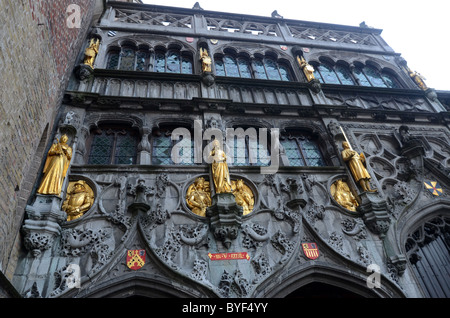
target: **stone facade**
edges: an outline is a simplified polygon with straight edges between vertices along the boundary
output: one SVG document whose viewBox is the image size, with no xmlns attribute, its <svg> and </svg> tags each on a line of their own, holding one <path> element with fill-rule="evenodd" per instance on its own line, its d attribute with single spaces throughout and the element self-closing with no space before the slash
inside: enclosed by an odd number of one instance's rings
<svg viewBox="0 0 450 318">
<path fill-rule="evenodd" d="M 421 282 L 421 259 L 437 262 L 434 256 L 427 257 L 429 242 L 436 242 L 433 253 L 448 252 L 450 165 L 447 94 L 420 85 L 410 76 L 406 62 L 384 42 L 378 29 L 345 26 L 205 11 L 196 6 L 191 10 L 130 3 L 108 2 L 101 19 L 83 41 L 61 105 L 61 116 L 55 120 L 55 130 L 45 143 L 47 150 L 55 136 L 68 135 L 73 156 L 61 196 L 31 193 L 22 227 L 24 252 L 19 259 L 12 282 L 23 297 L 128 297 L 134 295 L 150 297 L 294 297 L 312 282 L 368 297 L 432 297 L 448 291 L 448 285 L 438 292 L 427 289 L 428 281 Z M 211 135 L 225 137 L 231 182 L 241 180 L 252 197 L 251 209 L 239 202 L 237 186 L 232 193 L 216 193 L 210 164 L 204 155 Z M 238 147 L 228 133 L 237 133 L 239 127 L 251 134 L 253 127 L 261 145 L 267 135 L 270 164 L 234 162 Z M 193 153 L 187 157 L 189 164 L 157 161 L 159 137 L 175 133 L 180 127 L 184 138 L 193 137 Z M 80 218 L 69 221 L 61 206 L 71 193 L 67 186 L 79 180 L 92 190 L 93 203 Z M 344 140 L 364 156 L 373 192 L 361 187 L 341 155 Z M 204 214 L 195 214 L 186 199 L 195 181 L 201 177 L 208 182 L 211 201 Z M 118 148 L 119 135 L 133 137 L 135 153 L 123 159 Z M 386 86 L 365 84 L 359 69 L 376 70 Z M 100 42 L 93 68 L 84 63 L 84 53 L 91 40 Z M 321 65 L 336 69 L 341 66 L 351 71 L 339 82 L 330 82 L 331 73 L 324 69 L 320 80 Z M 297 164 L 289 140 L 299 145 L 306 140 L 309 146 L 298 146 L 312 164 Z M 110 136 L 114 150 L 96 150 L 96 136 Z M 336 193 L 354 197 L 354 208 L 342 204 Z M 436 180 L 442 189 L 438 194 L 430 192 L 425 185 Z M 278 65 L 279 79 L 272 79 L 267 62 Z M 374 270 L 381 280 L 381 285 L 372 286 L 368 278 Z M 302 248 L 318 246 L 318 253 L 313 258 Z M 212 65 L 203 64 L 201 54 L 207 51 Z M 178 72 L 173 72 L 167 63 L 179 60 Z M 234 66 L 242 69 L 233 75 L 223 69 Z M 338 185 L 344 181 L 349 191 L 339 192 Z M 263 64 L 268 79 L 257 78 L 263 69 Z M 104 154 L 113 156 L 109 160 L 129 160 L 104 162 Z M 313 77 L 306 65 L 312 65 L 316 70 Z M 32 185 L 36 188 L 40 180 L 40 174 Z M 133 268 L 133 257 L 140 266 Z M 255 149 L 248 145 L 248 155 Z"/>
</svg>

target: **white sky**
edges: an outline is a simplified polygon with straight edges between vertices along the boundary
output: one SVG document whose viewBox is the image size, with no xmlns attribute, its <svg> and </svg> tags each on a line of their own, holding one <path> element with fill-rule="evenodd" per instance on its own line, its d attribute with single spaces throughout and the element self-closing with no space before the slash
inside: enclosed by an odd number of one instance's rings
<svg viewBox="0 0 450 318">
<path fill-rule="evenodd" d="M 277 0 L 273 1 L 261 0 L 199 0 L 199 5 L 206 10 L 254 15 L 270 17 L 272 12 L 276 10 L 285 18 L 289 19 L 357 26 L 364 20 L 368 26 L 383 30 L 381 36 L 389 45 L 407 61 L 410 68 L 422 74 L 426 79 L 427 86 L 439 90 L 450 90 L 450 83 L 447 79 L 450 75 L 450 29 L 449 4 L 444 0 L 428 0 L 424 1 L 412 0 L 378 0 L 374 1 L 360 0 L 315 0 L 311 1 L 297 0 Z M 192 8 L 196 0 L 142 0 L 146 4 L 150 4 L 188 8 Z"/>
</svg>

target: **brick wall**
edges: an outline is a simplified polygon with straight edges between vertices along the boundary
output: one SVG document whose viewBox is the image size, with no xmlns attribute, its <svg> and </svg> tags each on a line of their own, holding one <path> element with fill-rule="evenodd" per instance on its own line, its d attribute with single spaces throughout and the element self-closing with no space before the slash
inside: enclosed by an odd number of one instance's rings
<svg viewBox="0 0 450 318">
<path fill-rule="evenodd" d="M 7 278 L 11 279 L 16 266 L 18 254 L 21 248 L 20 233 L 27 201 L 30 196 L 49 142 L 52 138 L 52 131 L 64 90 L 79 55 L 80 50 L 85 44 L 90 25 L 96 10 L 104 0 L 0 0 L 0 182 L 0 270 Z M 71 12 L 66 12 L 70 4 L 76 4 L 80 7 L 81 28 L 69 28 L 66 22 Z"/>
</svg>

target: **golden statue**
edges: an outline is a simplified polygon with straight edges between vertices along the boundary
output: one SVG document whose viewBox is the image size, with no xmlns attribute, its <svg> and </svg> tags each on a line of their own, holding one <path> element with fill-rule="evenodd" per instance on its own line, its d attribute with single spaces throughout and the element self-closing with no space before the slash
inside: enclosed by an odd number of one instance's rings
<svg viewBox="0 0 450 318">
<path fill-rule="evenodd" d="M 423 90 L 427 90 L 428 88 L 424 81 L 425 79 L 422 75 L 416 72 L 411 70 L 408 66 L 405 66 L 405 69 L 408 74 L 419 87 Z"/>
<path fill-rule="evenodd" d="M 70 162 L 72 155 L 72 149 L 67 144 L 68 139 L 67 135 L 63 135 L 58 142 L 52 145 L 48 153 L 46 161 L 43 170 L 44 175 L 40 185 L 38 189 L 37 188 L 37 193 L 41 194 L 52 195 L 60 195 L 62 188 L 64 179 L 67 173 Z"/>
<path fill-rule="evenodd" d="M 243 215 L 245 215 L 251 212 L 252 212 L 254 205 L 254 197 L 253 193 L 250 188 L 246 185 L 244 183 L 242 179 L 240 179 L 236 181 L 232 181 L 232 186 L 234 190 L 233 192 L 237 204 L 243 207 Z"/>
<path fill-rule="evenodd" d="M 314 74 L 314 67 L 308 63 L 306 61 L 302 55 L 301 57 L 297 55 L 297 60 L 306 77 L 308 82 L 309 82 L 315 79 Z"/>
<path fill-rule="evenodd" d="M 355 197 L 351 191 L 347 183 L 343 180 L 339 179 L 331 185 L 331 193 L 336 202 L 343 207 L 348 210 L 352 211 L 356 211 L 357 206 L 359 205 Z"/>
<path fill-rule="evenodd" d="M 84 59 L 83 63 L 90 66 L 92 68 L 94 68 L 94 62 L 99 50 L 100 41 L 101 40 L 92 38 L 90 42 L 90 44 L 88 48 L 86 48 L 85 53 Z"/>
<path fill-rule="evenodd" d="M 92 189 L 87 185 L 85 181 L 81 180 L 76 182 L 70 182 L 69 184 L 66 198 L 62 206 L 62 210 L 64 210 L 67 214 L 67 221 L 75 220 L 83 215 L 92 205 L 94 201 L 94 195 Z"/>
<path fill-rule="evenodd" d="M 344 141 L 342 144 L 343 148 L 344 148 L 341 153 L 343 160 L 348 163 L 351 172 L 356 182 L 358 182 L 364 191 L 373 192 L 377 191 L 370 188 L 370 182 L 369 184 L 371 178 L 368 172 L 365 167 L 365 157 L 363 153 L 359 154 L 351 148 L 348 142 Z"/>
<path fill-rule="evenodd" d="M 202 177 L 196 178 L 193 184 L 189 186 L 186 196 L 186 200 L 187 204 L 192 211 L 194 213 L 200 216 L 206 217 L 206 208 L 211 205 L 210 188 L 209 182 Z"/>
<path fill-rule="evenodd" d="M 210 156 L 213 160 L 211 168 L 212 170 L 212 175 L 214 183 L 215 193 L 229 193 L 232 191 L 231 187 L 231 183 L 230 179 L 228 166 L 226 162 L 226 155 L 224 151 L 220 147 L 220 143 L 216 138 L 213 142 L 213 148 L 210 154 Z"/>
<path fill-rule="evenodd" d="M 202 48 L 200 48 L 200 58 L 202 62 L 202 71 L 205 72 L 211 72 L 211 67 L 212 61 L 208 54 L 207 50 Z"/>
</svg>

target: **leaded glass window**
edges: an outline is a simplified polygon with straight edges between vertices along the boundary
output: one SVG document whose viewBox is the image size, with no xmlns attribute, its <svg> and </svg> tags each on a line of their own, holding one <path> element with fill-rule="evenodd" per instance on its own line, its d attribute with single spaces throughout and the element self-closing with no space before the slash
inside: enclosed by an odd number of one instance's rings
<svg viewBox="0 0 450 318">
<path fill-rule="evenodd" d="M 142 51 L 138 51 L 136 55 L 136 70 L 139 71 L 146 71 L 147 69 L 149 54 L 146 52 Z"/>
<path fill-rule="evenodd" d="M 361 86 L 372 86 L 368 79 L 363 72 L 361 68 L 355 68 L 354 71 L 355 76 L 357 77 Z"/>
<path fill-rule="evenodd" d="M 155 72 L 165 72 L 165 64 L 166 66 L 165 54 L 160 52 L 157 52 L 155 55 Z"/>
<path fill-rule="evenodd" d="M 133 70 L 142 71 L 147 71 L 148 67 L 150 54 L 147 51 L 143 50 L 136 51 L 133 47 L 123 47 L 119 50 L 111 50 L 108 55 L 106 66 L 106 69 L 116 69 L 130 71 L 135 71 Z"/>
<path fill-rule="evenodd" d="M 137 138 L 137 133 L 131 129 L 115 127 L 105 127 L 95 130 L 92 134 L 92 138 L 89 157 L 88 164 L 99 164 L 103 165 L 112 164 L 136 164 L 137 146 L 138 143 Z"/>
<path fill-rule="evenodd" d="M 194 142 L 193 138 L 184 138 L 181 135 L 178 140 L 172 140 L 172 132 L 174 128 L 170 127 L 166 127 L 157 130 L 153 133 L 152 138 L 152 164 L 157 165 L 172 165 L 176 164 L 185 165 L 190 165 L 194 164 Z M 173 155 L 178 155 L 178 160 L 177 164 L 172 157 L 172 149 L 177 144 L 178 153 Z"/>
<path fill-rule="evenodd" d="M 289 69 L 288 67 L 282 64 L 279 64 L 279 71 L 281 76 L 281 80 L 284 81 L 290 81 L 291 79 Z"/>
<path fill-rule="evenodd" d="M 379 72 L 376 68 L 369 66 L 359 67 L 355 68 L 354 73 L 360 81 L 361 85 L 366 86 L 380 87 L 389 88 L 401 88 L 401 86 L 395 78 L 394 76 L 385 72 Z"/>
<path fill-rule="evenodd" d="M 253 68 L 255 76 L 255 78 L 260 79 L 267 79 L 267 75 L 265 70 L 263 62 L 260 60 L 258 59 L 253 61 Z"/>
<path fill-rule="evenodd" d="M 159 51 L 155 53 L 154 70 L 156 72 L 176 73 L 189 74 L 193 74 L 193 67 L 191 58 L 185 55 L 183 55 L 177 50 L 170 50 L 166 53 Z"/>
<path fill-rule="evenodd" d="M 401 87 L 398 83 L 394 76 L 390 74 L 385 73 L 381 73 L 381 75 L 387 86 L 387 87 L 392 88 L 401 88 Z"/>
<path fill-rule="evenodd" d="M 240 77 L 239 71 L 236 60 L 235 58 L 227 55 L 223 58 L 226 76 L 235 77 Z"/>
<path fill-rule="evenodd" d="M 251 165 L 256 166 L 266 166 L 270 164 L 270 154 L 268 148 L 270 146 L 260 143 L 259 134 L 253 134 L 253 138 L 248 135 L 240 136 L 235 136 L 233 144 L 229 145 L 232 150 L 232 165 L 239 166 L 247 166 Z"/>
<path fill-rule="evenodd" d="M 266 71 L 267 73 L 267 77 L 272 80 L 281 80 L 281 78 L 280 74 L 278 70 L 278 66 L 276 62 L 272 59 L 267 58 L 264 62 Z"/>
<path fill-rule="evenodd" d="M 180 60 L 180 56 L 178 52 L 174 51 L 169 51 L 167 55 L 166 66 L 167 66 L 166 71 L 166 72 L 171 73 L 180 73 L 180 64 L 181 64 Z"/>
<path fill-rule="evenodd" d="M 240 76 L 243 78 L 250 78 L 252 77 L 250 68 L 249 64 L 248 59 L 240 57 L 242 58 L 238 58 L 237 63 L 238 61 L 238 67 L 240 72 Z"/>
<path fill-rule="evenodd" d="M 291 81 L 291 75 L 288 66 L 277 62 L 273 59 L 269 58 L 261 59 L 253 59 L 251 62 L 248 58 L 242 57 L 236 58 L 228 54 L 221 57 L 216 57 L 215 60 L 216 75 L 221 76 L 263 79 L 276 80 Z"/>
<path fill-rule="evenodd" d="M 336 73 L 339 79 L 343 85 L 355 85 L 355 83 L 348 68 L 342 65 L 337 64 L 335 68 Z"/>
<path fill-rule="evenodd" d="M 340 84 L 339 80 L 337 76 L 332 67 L 326 64 L 320 64 L 318 68 L 318 70 L 320 73 L 325 83 L 332 84 Z"/>
<path fill-rule="evenodd" d="M 374 68 L 373 67 L 369 67 L 365 66 L 362 70 L 369 80 L 373 86 L 378 87 L 387 87 L 387 86 L 382 79 L 379 72 Z"/>
<path fill-rule="evenodd" d="M 191 59 L 190 59 L 186 56 L 182 56 L 182 69 L 181 73 L 184 74 L 192 74 L 193 72 L 193 68 L 192 64 Z"/>
<path fill-rule="evenodd" d="M 347 67 L 339 64 L 334 67 L 326 63 L 323 63 L 315 66 L 315 70 L 314 74 L 317 79 L 322 83 L 332 84 L 353 85 L 355 84 L 350 72 Z"/>
<path fill-rule="evenodd" d="M 285 151 L 287 157 L 289 161 L 290 166 L 326 166 L 326 163 L 318 145 L 317 141 L 308 134 L 294 131 L 287 134 L 282 135 L 280 139 L 280 143 L 283 147 Z"/>
<path fill-rule="evenodd" d="M 118 51 L 110 51 L 108 55 L 107 63 L 106 68 L 109 69 L 117 69 L 117 68 L 119 64 L 119 60 L 120 52 Z"/>
<path fill-rule="evenodd" d="M 119 69 L 122 70 L 134 70 L 135 62 L 135 51 L 131 48 L 122 48 L 120 55 L 120 64 Z"/>
<path fill-rule="evenodd" d="M 216 75 L 219 76 L 226 76 L 224 65 L 223 61 L 219 59 L 217 59 L 216 61 L 215 59 L 215 63 Z"/>
</svg>

